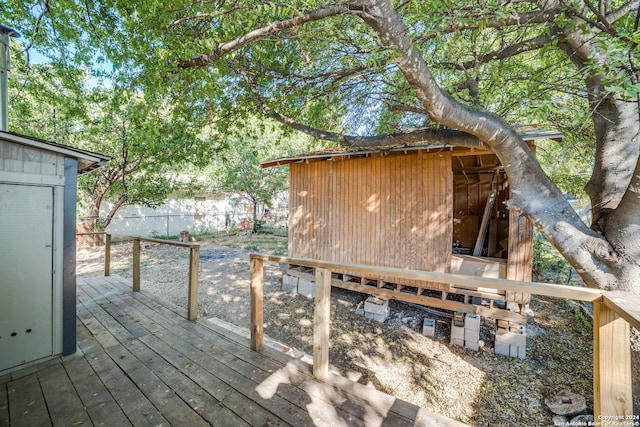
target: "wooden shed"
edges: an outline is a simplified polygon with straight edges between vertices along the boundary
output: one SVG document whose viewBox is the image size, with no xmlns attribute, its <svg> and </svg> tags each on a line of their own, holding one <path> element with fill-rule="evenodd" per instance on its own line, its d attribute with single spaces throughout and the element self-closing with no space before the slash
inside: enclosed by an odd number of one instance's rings
<svg viewBox="0 0 640 427">
<path fill-rule="evenodd" d="M 75 244 L 77 176 L 99 167 L 110 159 L 106 156 L 0 130 L 0 246 L 2 253 L 0 257 L 0 374 L 61 354 L 70 354 L 76 352 L 76 251 Z"/>
<path fill-rule="evenodd" d="M 418 145 L 380 150 L 338 151 L 297 156 L 264 162 L 263 167 L 288 164 L 290 168 L 289 219 L 289 256 L 330 261 L 521 280 L 531 280 L 532 250 L 532 226 L 527 219 L 511 213 L 504 205 L 510 194 L 509 180 L 496 155 L 489 151 L 435 145 Z M 368 293 L 451 310 L 472 312 L 501 318 L 500 312 L 494 313 L 494 301 L 518 311 L 529 302 L 529 295 L 502 292 L 481 288 L 464 288 L 440 284 L 397 280 L 392 277 L 358 277 L 343 271 L 335 275 L 333 285 Z M 535 140 L 545 138 L 562 138 L 560 134 L 535 129 L 521 134 L 533 148 Z M 288 273 L 298 277 L 312 278 L 303 268 L 291 266 Z"/>
</svg>

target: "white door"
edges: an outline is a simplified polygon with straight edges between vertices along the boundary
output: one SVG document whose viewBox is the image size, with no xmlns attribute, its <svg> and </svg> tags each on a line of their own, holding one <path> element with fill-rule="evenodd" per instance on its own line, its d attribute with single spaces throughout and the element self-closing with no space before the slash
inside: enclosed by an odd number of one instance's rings
<svg viewBox="0 0 640 427">
<path fill-rule="evenodd" d="M 48 187 L 6 184 L 0 184 L 0 371 L 51 355 L 53 351 L 53 212 L 53 187 Z"/>
</svg>

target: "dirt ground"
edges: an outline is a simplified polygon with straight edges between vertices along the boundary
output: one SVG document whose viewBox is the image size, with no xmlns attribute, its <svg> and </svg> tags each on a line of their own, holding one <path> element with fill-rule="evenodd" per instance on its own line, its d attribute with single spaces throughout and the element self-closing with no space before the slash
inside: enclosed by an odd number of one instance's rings
<svg viewBox="0 0 640 427">
<path fill-rule="evenodd" d="M 522 360 L 493 354 L 493 327 L 485 321 L 480 335 L 485 345 L 477 352 L 449 345 L 450 318 L 391 300 L 392 315 L 384 324 L 355 315 L 356 306 L 366 295 L 333 288 L 332 293 L 330 364 L 344 376 L 435 412 L 472 425 L 485 426 L 553 426 L 552 414 L 543 402 L 564 389 L 586 396 L 589 413 L 593 411 L 591 320 L 575 304 L 562 300 L 535 298 L 530 305 L 535 314 L 533 322 L 528 324 L 527 358 Z M 287 238 L 267 235 L 239 236 L 204 237 L 201 241 L 199 317 L 217 317 L 241 327 L 249 327 L 249 253 L 286 254 Z M 280 291 L 282 267 L 274 263 L 265 263 L 265 334 L 288 345 L 311 355 L 313 302 L 305 297 Z M 188 249 L 142 242 L 141 290 L 185 307 L 187 302 Z M 78 248 L 78 275 L 102 274 L 104 248 Z M 132 243 L 112 244 L 112 273 L 131 279 Z M 436 338 L 426 338 L 420 333 L 423 317 L 436 318 Z"/>
</svg>

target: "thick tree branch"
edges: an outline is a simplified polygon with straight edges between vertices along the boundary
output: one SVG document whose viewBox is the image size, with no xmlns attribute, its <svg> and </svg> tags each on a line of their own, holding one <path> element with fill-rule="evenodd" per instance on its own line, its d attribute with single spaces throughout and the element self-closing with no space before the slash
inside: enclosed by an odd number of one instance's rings
<svg viewBox="0 0 640 427">
<path fill-rule="evenodd" d="M 202 67 L 210 64 L 228 53 L 239 49 L 257 40 L 273 34 L 278 33 L 286 29 L 293 28 L 308 23 L 321 20 L 329 17 L 344 14 L 349 12 L 348 6 L 340 5 L 327 5 L 304 14 L 287 20 L 282 21 L 254 30 L 237 39 L 220 44 L 214 51 L 186 60 L 182 60 L 178 62 L 179 67 L 183 68 L 198 67 Z"/>
<path fill-rule="evenodd" d="M 640 9 L 640 1 L 634 0 L 626 3 L 614 11 L 606 15 L 608 22 L 614 23 L 618 20 L 626 15 L 635 9 Z"/>
<path fill-rule="evenodd" d="M 621 260 L 607 241 L 589 229 L 581 220 L 556 186 L 552 183 L 522 139 L 503 119 L 493 114 L 473 109 L 456 101 L 438 85 L 421 54 L 409 39 L 406 27 L 388 0 L 360 0 L 361 11 L 359 15 L 378 35 L 384 46 L 395 50 L 397 54 L 395 61 L 425 109 L 429 112 L 431 119 L 446 126 L 475 135 L 494 151 L 505 168 L 511 184 L 511 199 L 508 207 L 527 216 L 576 268 L 589 285 L 606 287 L 616 282 L 614 270 L 619 269 Z"/>
<path fill-rule="evenodd" d="M 477 19 L 475 24 L 463 24 L 457 23 L 431 33 L 419 35 L 413 38 L 417 41 L 426 41 L 445 34 L 449 34 L 465 30 L 474 30 L 484 28 L 502 28 L 510 26 L 516 26 L 520 27 L 529 24 L 539 24 L 552 23 L 555 19 L 564 9 L 559 7 L 537 12 L 529 12 L 513 14 L 506 17 L 483 17 L 483 19 Z"/>
<path fill-rule="evenodd" d="M 479 148 L 487 148 L 479 139 L 470 134 L 451 129 L 443 129 L 423 128 L 394 133 L 387 135 L 377 135 L 367 136 L 347 135 L 315 128 L 296 121 L 271 109 L 266 103 L 260 94 L 253 78 L 244 73 L 242 73 L 257 103 L 265 115 L 289 127 L 319 139 L 336 142 L 343 146 L 352 147 L 383 147 L 403 145 L 424 142 Z"/>
<path fill-rule="evenodd" d="M 626 43 L 632 44 L 634 41 L 625 35 L 621 35 L 618 31 L 612 24 L 616 21 L 621 18 L 634 9 L 640 7 L 640 2 L 636 0 L 627 3 L 615 11 L 608 15 L 603 15 L 587 0 L 583 1 L 588 9 L 594 14 L 596 18 L 592 19 L 586 16 L 587 15 L 570 6 L 571 13 L 581 20 L 588 24 L 596 31 L 600 31 L 608 34 L 614 37 L 618 38 Z"/>
<path fill-rule="evenodd" d="M 640 230 L 640 201 L 640 158 L 637 158 L 634 172 L 629 184 L 618 206 L 612 214 L 607 225 L 606 236 L 612 244 L 618 251 L 623 253 L 628 263 L 634 264 L 640 266 L 640 233 L 637 232 Z M 630 280 L 637 280 L 637 277 L 631 277 Z M 617 245 L 625 245 L 619 249 Z"/>
<path fill-rule="evenodd" d="M 503 48 L 483 55 L 470 61 L 454 63 L 439 63 L 440 66 L 461 70 L 468 70 L 495 60 L 500 60 L 516 56 L 522 53 L 539 49 L 552 42 L 554 36 L 546 34 L 542 34 L 538 36 Z"/>
</svg>

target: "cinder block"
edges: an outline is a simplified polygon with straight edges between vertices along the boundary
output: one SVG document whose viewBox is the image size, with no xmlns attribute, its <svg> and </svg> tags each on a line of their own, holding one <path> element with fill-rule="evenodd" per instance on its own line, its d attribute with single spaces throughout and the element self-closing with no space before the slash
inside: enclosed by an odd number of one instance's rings
<svg viewBox="0 0 640 427">
<path fill-rule="evenodd" d="M 468 342 L 477 344 L 479 340 L 479 332 L 480 331 L 467 329 L 465 327 L 464 334 L 464 338 L 466 344 Z"/>
<path fill-rule="evenodd" d="M 377 321 L 382 323 L 385 322 L 389 315 L 389 313 L 385 313 L 383 314 L 374 314 L 373 316 L 373 320 Z"/>
<path fill-rule="evenodd" d="M 504 344 L 496 342 L 494 348 L 495 355 L 496 354 L 500 355 L 509 356 L 510 354 L 510 347 L 508 344 Z"/>
<path fill-rule="evenodd" d="M 284 274 L 282 278 L 282 290 L 288 292 L 296 293 L 298 289 L 298 277 L 289 275 L 288 274 Z"/>
<path fill-rule="evenodd" d="M 355 313 L 358 315 L 364 316 L 365 315 L 363 302 L 360 302 L 357 307 Z"/>
<path fill-rule="evenodd" d="M 453 345 L 461 347 L 464 347 L 464 340 L 460 339 L 458 339 L 452 338 L 450 342 Z"/>
<path fill-rule="evenodd" d="M 520 346 L 518 346 L 518 358 L 523 359 L 527 358 L 526 357 L 526 347 Z"/>
<path fill-rule="evenodd" d="M 464 347 L 465 345 L 465 348 L 475 351 L 479 351 L 479 344 L 476 340 L 475 342 L 465 340 Z"/>
<path fill-rule="evenodd" d="M 472 304 L 477 305 L 482 305 L 482 297 L 473 296 L 472 299 Z"/>
<path fill-rule="evenodd" d="M 314 291 L 315 283 L 312 281 L 301 278 L 299 278 L 298 283 L 298 292 L 299 294 L 311 299 L 314 297 Z"/>
<path fill-rule="evenodd" d="M 384 300 L 373 296 L 370 296 L 365 300 L 364 305 L 364 310 L 369 313 L 376 314 L 381 314 L 388 315 L 389 311 L 389 305 L 388 300 Z"/>
<path fill-rule="evenodd" d="M 475 331 L 479 331 L 480 329 L 480 321 L 481 319 L 479 315 L 468 313 L 465 317 L 464 323 L 465 329 L 473 330 Z"/>
<path fill-rule="evenodd" d="M 387 318 L 389 313 L 385 314 L 380 314 L 372 313 L 365 311 L 364 312 L 365 318 L 383 323 Z"/>
<path fill-rule="evenodd" d="M 456 326 L 452 324 L 451 329 L 451 340 L 455 339 L 464 340 L 464 334 L 465 330 L 464 327 Z"/>
<path fill-rule="evenodd" d="M 513 345 L 509 345 L 510 349 L 509 355 L 512 357 L 518 357 L 518 346 Z"/>
<path fill-rule="evenodd" d="M 435 319 L 426 318 L 424 319 L 423 320 L 423 330 L 422 332 L 423 336 L 435 337 Z"/>
<path fill-rule="evenodd" d="M 502 333 L 497 333 L 495 339 L 497 344 L 498 343 L 517 346 L 526 346 L 526 335 L 524 334 L 508 332 Z"/>
</svg>

